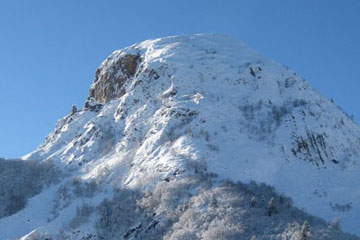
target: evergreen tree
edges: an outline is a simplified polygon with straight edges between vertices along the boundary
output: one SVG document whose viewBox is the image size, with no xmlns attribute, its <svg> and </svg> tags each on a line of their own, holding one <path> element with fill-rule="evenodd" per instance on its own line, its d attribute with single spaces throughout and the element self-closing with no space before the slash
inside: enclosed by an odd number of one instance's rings
<svg viewBox="0 0 360 240">
<path fill-rule="evenodd" d="M 308 222 L 306 220 L 303 224 L 303 227 L 302 225 L 300 236 L 301 234 L 300 239 L 301 240 L 307 240 L 310 236 L 311 238 L 310 226 Z"/>
<path fill-rule="evenodd" d="M 276 207 L 274 198 L 273 196 L 269 202 L 268 212 L 268 216 L 271 216 L 274 212 L 275 214 L 276 208 Z"/>
<path fill-rule="evenodd" d="M 72 105 L 72 114 L 75 114 L 77 112 L 77 108 L 76 105 Z"/>
<path fill-rule="evenodd" d="M 257 200 L 255 196 L 253 196 L 250 201 L 250 203 L 251 207 L 255 207 L 257 203 Z"/>
</svg>

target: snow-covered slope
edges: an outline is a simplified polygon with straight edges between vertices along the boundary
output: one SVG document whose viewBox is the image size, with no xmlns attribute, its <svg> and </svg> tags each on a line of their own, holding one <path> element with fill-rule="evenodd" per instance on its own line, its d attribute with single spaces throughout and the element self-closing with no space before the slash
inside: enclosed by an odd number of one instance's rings
<svg viewBox="0 0 360 240">
<path fill-rule="evenodd" d="M 112 53 L 99 67 L 84 107 L 59 121 L 54 132 L 50 134 L 42 146 L 23 158 L 41 161 L 50 160 L 70 175 L 88 181 L 93 180 L 133 189 L 150 189 L 162 180 L 169 181 L 186 172 L 188 163 L 197 163 L 222 178 L 245 182 L 255 181 L 270 184 L 278 191 L 292 198 L 296 206 L 315 216 L 330 220 L 340 217 L 345 231 L 359 234 L 360 210 L 360 158 L 360 128 L 338 107 L 309 86 L 306 81 L 291 70 L 262 56 L 250 49 L 241 42 L 225 36 L 207 34 L 203 35 L 178 36 L 146 41 Z M 50 188 L 30 201 L 29 206 L 18 214 L 0 220 L 0 227 L 7 227 L 5 236 L 13 238 L 11 226 L 20 218 L 31 215 L 31 207 L 37 208 L 36 198 L 46 197 L 55 190 Z M 57 225 L 43 218 L 37 226 L 24 222 L 23 236 L 38 227 L 48 225 L 48 230 Z M 62 212 L 56 221 L 61 223 L 69 213 Z"/>
</svg>

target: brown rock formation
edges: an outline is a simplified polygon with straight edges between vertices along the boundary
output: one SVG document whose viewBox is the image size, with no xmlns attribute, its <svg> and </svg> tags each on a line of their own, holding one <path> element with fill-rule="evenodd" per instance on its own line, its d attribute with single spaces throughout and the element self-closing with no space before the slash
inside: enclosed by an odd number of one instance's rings
<svg viewBox="0 0 360 240">
<path fill-rule="evenodd" d="M 100 103 L 105 103 L 109 101 L 120 97 L 125 94 L 124 85 L 127 81 L 129 79 L 133 77 L 139 64 L 140 60 L 140 55 L 127 54 L 123 56 L 112 61 L 106 61 L 96 70 L 95 79 L 90 89 L 89 94 L 88 100 L 92 99 Z"/>
</svg>

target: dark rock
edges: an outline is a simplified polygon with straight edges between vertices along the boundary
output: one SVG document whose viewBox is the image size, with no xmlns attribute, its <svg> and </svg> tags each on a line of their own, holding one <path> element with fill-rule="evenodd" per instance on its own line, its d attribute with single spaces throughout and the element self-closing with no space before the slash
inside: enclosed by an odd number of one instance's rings
<svg viewBox="0 0 360 240">
<path fill-rule="evenodd" d="M 126 93 L 124 86 L 127 81 L 135 75 L 138 66 L 140 61 L 140 55 L 127 54 L 114 61 L 110 61 L 106 62 L 100 67 L 96 70 L 95 77 L 94 81 L 89 91 L 89 95 L 88 99 L 93 98 L 97 102 L 101 103 L 105 103 L 122 96 Z"/>
<path fill-rule="evenodd" d="M 77 112 L 77 108 L 76 105 L 72 105 L 72 114 L 75 114 Z"/>
</svg>

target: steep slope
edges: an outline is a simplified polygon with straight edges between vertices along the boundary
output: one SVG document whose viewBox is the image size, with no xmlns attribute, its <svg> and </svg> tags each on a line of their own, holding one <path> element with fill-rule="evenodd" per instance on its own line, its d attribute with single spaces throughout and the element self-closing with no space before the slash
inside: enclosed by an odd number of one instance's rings
<svg viewBox="0 0 360 240">
<path fill-rule="evenodd" d="M 314 90 L 292 70 L 263 57 L 236 40 L 223 36 L 209 34 L 205 35 L 179 36 L 146 41 L 112 53 L 98 68 L 85 105 L 80 111 L 74 112 L 59 121 L 55 130 L 38 149 L 23 158 L 41 161 L 52 161 L 69 176 L 61 184 L 66 187 L 70 179 L 77 177 L 72 186 L 80 186 L 81 192 L 88 192 L 86 203 L 95 206 L 111 194 L 102 187 L 101 194 L 93 195 L 97 185 L 113 185 L 133 191 L 154 190 L 162 182 L 175 184 L 190 176 L 194 168 L 196 173 L 216 173 L 219 178 L 248 183 L 252 180 L 272 185 L 278 191 L 292 198 L 295 206 L 315 216 L 330 220 L 341 217 L 343 230 L 360 234 L 358 226 L 360 211 L 360 189 L 356 187 L 359 182 L 360 129 L 341 109 Z M 45 231 L 56 232 L 55 225 L 64 222 L 80 203 L 76 201 L 60 201 L 52 217 L 39 217 L 35 224 L 24 223 L 24 234 L 40 226 L 47 226 Z M 54 186 L 44 190 L 41 194 L 44 198 L 54 194 L 61 199 L 66 199 L 66 193 Z M 0 220 L 0 227 L 8 226 L 20 218 L 15 215 Z M 29 216 L 34 213 L 26 209 L 17 215 Z M 12 236 L 9 226 L 7 236 Z"/>
</svg>

